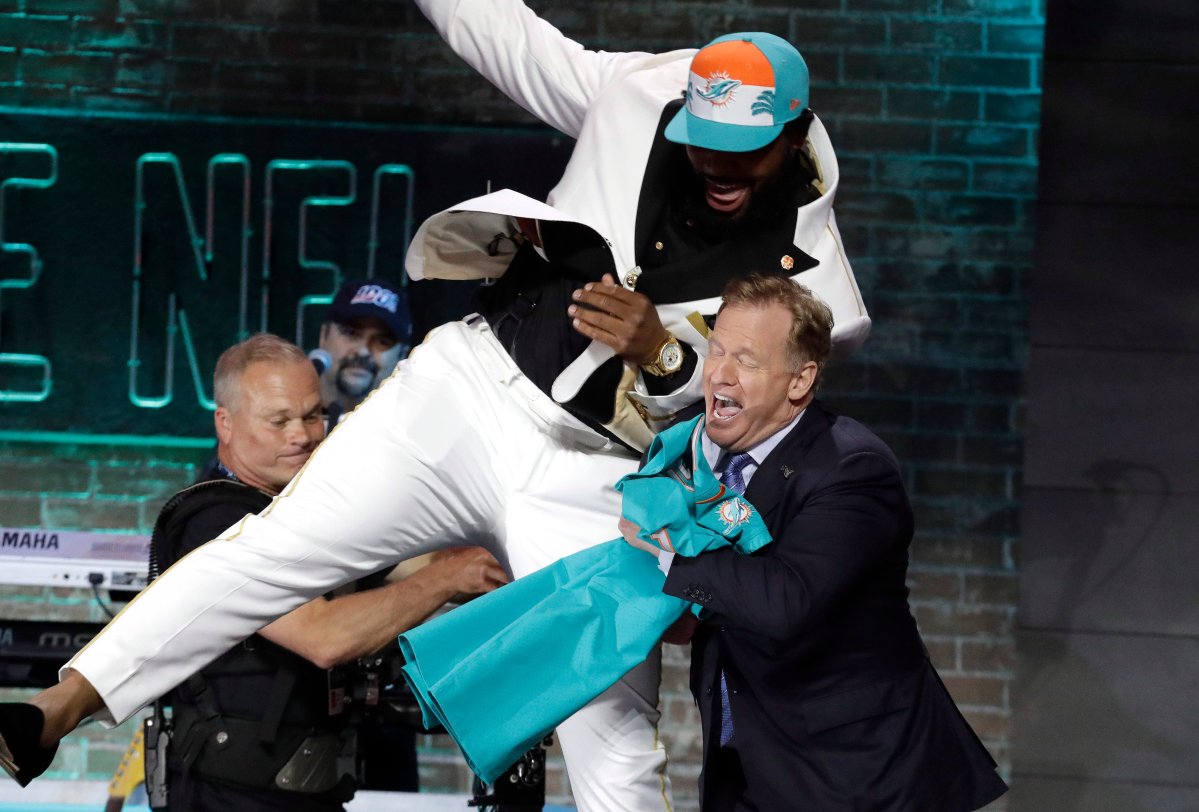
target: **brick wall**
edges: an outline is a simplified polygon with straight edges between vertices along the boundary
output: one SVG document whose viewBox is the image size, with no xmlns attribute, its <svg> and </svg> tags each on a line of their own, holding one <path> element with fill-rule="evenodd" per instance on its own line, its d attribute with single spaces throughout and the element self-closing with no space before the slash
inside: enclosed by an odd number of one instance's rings
<svg viewBox="0 0 1199 812">
<path fill-rule="evenodd" d="M 128 447 L 81 444 L 0 441 L 0 526 L 95 530 L 149 534 L 161 504 L 174 492 L 191 483 L 210 451 L 161 447 Z M 132 722 L 110 731 L 89 724 L 65 741 L 50 777 L 66 779 L 110 780 L 134 732 Z M 0 619 L 105 622 L 105 611 L 86 590 L 39 587 L 0 587 Z M 0 701 L 24 697 L 32 691 L 0 688 Z"/>
<path fill-rule="evenodd" d="M 600 49 L 658 49 L 695 45 L 728 30 L 762 29 L 786 36 L 798 45 L 812 67 L 814 107 L 829 126 L 844 171 L 837 216 L 876 327 L 864 351 L 828 377 L 825 399 L 878 429 L 903 459 L 919 523 L 911 571 L 912 602 L 935 663 L 972 723 L 1006 769 L 1013 654 L 1027 280 L 1031 251 L 1044 1 L 1040 0 L 817 0 L 799 5 L 767 0 L 613 3 L 538 0 L 532 4 L 574 38 Z M 406 0 L 0 0 L 0 105 L 80 109 L 287 116 L 360 121 L 525 124 L 533 123 L 452 56 Z M 143 527 L 157 476 L 177 481 L 152 455 L 140 458 L 138 488 L 127 494 L 104 475 L 108 467 L 81 454 L 7 448 L 10 465 L 33 459 L 48 478 L 72 488 L 69 496 L 5 495 L 5 522 L 112 522 Z M 670 649 L 663 691 L 664 735 L 671 749 L 678 808 L 693 809 L 699 745 L 685 679 L 687 650 Z M 431 787 L 462 788 L 466 777 L 442 742 L 427 741 L 425 782 Z M 565 793 L 556 770 L 550 790 Z"/>
</svg>

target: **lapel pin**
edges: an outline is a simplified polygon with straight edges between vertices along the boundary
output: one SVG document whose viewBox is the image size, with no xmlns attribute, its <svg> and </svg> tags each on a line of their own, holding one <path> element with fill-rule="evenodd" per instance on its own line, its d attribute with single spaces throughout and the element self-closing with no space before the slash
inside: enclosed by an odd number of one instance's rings
<svg viewBox="0 0 1199 812">
<path fill-rule="evenodd" d="M 786 465 L 782 465 L 780 470 L 784 478 L 788 478 L 793 473 L 793 469 Z"/>
<path fill-rule="evenodd" d="M 781 267 L 785 270 L 791 270 L 794 266 L 794 259 L 789 255 L 783 255 L 780 260 Z"/>
</svg>

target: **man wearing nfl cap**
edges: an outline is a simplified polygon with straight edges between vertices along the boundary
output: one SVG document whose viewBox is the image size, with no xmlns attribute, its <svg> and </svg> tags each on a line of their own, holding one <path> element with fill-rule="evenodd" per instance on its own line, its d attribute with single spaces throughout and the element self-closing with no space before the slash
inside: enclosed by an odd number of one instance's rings
<svg viewBox="0 0 1199 812">
<path fill-rule="evenodd" d="M 336 425 L 341 415 L 352 410 L 391 373 L 408 348 L 411 334 L 411 323 L 406 299 L 399 287 L 381 279 L 354 279 L 346 282 L 340 287 L 328 309 L 325 320 L 320 329 L 319 346 L 328 356 L 322 359 L 320 377 L 322 403 L 330 414 L 330 425 Z"/>
<path fill-rule="evenodd" d="M 64 669 L 64 681 L 38 701 L 46 714 L 45 743 L 92 712 L 103 721 L 125 718 L 241 638 L 332 586 L 442 545 L 486 545 L 517 578 L 612 536 L 621 506 L 612 484 L 636 469 L 640 451 L 658 430 L 703 400 L 700 370 L 708 330 L 727 279 L 757 270 L 785 274 L 805 284 L 832 308 L 834 352 L 845 356 L 866 338 L 869 322 L 831 211 L 840 173 L 826 130 L 809 111 L 807 67 L 795 49 L 773 34 L 731 34 L 702 49 L 657 54 L 596 52 L 569 40 L 517 0 L 415 0 L 456 53 L 524 108 L 578 141 L 562 178 L 545 203 L 505 190 L 458 205 L 425 221 L 413 241 L 406 264 L 412 278 L 494 278 L 477 299 L 478 314 L 437 329 L 345 420 L 269 508 L 239 525 L 236 544 L 209 544 L 166 573 Z M 670 808 L 666 755 L 657 735 L 659 660 L 655 655 L 558 728 L 574 798 L 583 812 L 635 812 Z"/>
</svg>

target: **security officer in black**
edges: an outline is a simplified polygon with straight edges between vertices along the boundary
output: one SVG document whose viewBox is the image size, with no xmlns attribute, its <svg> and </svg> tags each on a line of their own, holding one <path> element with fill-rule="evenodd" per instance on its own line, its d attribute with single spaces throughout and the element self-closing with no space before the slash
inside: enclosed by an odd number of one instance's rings
<svg viewBox="0 0 1199 812">
<path fill-rule="evenodd" d="M 500 565 L 482 548 L 453 548 L 401 582 L 331 598 L 320 597 L 272 623 L 178 686 L 165 700 L 172 708 L 166 763 L 166 808 L 178 812 L 202 812 L 206 810 L 333 812 L 354 795 L 354 730 L 346 724 L 345 696 L 328 669 L 379 650 L 456 595 L 487 592 L 508 580 Z M 246 515 L 263 510 L 301 468 L 325 434 L 317 372 L 299 348 L 275 336 L 261 333 L 227 350 L 216 364 L 215 387 L 219 465 L 209 478 L 172 497 L 159 516 L 152 543 L 152 570 L 159 571 L 238 524 Z M 218 543 L 238 543 L 234 532 Z"/>
</svg>

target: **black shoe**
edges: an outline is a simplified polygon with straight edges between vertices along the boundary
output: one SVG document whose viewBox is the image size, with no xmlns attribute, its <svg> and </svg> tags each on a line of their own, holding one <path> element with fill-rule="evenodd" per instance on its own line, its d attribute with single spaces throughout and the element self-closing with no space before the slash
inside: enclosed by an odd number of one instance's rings
<svg viewBox="0 0 1199 812">
<path fill-rule="evenodd" d="M 24 703 L 0 703 L 0 766 L 23 787 L 46 771 L 57 751 L 57 743 L 52 747 L 46 748 L 39 745 L 44 723 L 44 715 L 38 707 Z"/>
</svg>

